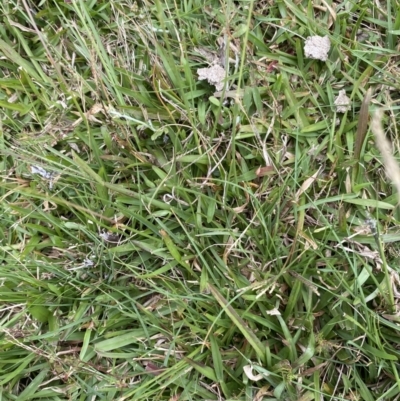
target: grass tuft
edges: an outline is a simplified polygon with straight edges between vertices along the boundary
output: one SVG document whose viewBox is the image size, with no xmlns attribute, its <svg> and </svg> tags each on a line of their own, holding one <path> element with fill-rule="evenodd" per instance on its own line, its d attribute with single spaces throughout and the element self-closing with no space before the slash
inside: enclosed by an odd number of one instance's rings
<svg viewBox="0 0 400 401">
<path fill-rule="evenodd" d="M 398 41 L 400 22 L 397 2 L 270 1 L 248 2 L 153 1 L 11 0 L 0 3 L 0 207 L 2 223 L 0 227 L 0 399 L 6 401 L 43 400 L 180 400 L 302 400 L 395 400 L 399 398 L 399 220 L 397 171 L 399 162 Z M 329 37 L 331 47 L 326 63 L 305 57 L 304 40 L 315 35 Z M 218 64 L 227 73 L 221 91 L 198 77 L 198 70 Z M 335 98 L 344 90 L 352 108 L 340 114 L 335 105 Z M 373 117 L 370 134 L 369 115 L 382 108 L 385 117 Z"/>
</svg>

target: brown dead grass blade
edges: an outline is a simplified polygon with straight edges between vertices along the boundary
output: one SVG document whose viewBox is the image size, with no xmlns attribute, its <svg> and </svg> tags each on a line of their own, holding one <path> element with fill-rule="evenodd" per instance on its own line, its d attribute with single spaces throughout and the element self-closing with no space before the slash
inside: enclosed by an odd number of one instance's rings
<svg viewBox="0 0 400 401">
<path fill-rule="evenodd" d="M 362 147 L 364 143 L 367 132 L 368 124 L 368 112 L 369 106 L 371 99 L 372 90 L 369 88 L 363 100 L 360 111 L 356 134 L 355 143 L 354 157 L 356 161 L 356 170 L 360 160 L 360 156 Z"/>
<path fill-rule="evenodd" d="M 398 195 L 398 204 L 400 204 L 400 168 L 394 157 L 392 153 L 392 149 L 391 144 L 388 139 L 387 139 L 383 129 L 382 122 L 383 111 L 378 109 L 375 113 L 371 122 L 371 130 L 375 137 L 375 141 L 376 145 L 382 156 L 382 159 L 387 177 L 391 180 L 397 191 Z"/>
</svg>

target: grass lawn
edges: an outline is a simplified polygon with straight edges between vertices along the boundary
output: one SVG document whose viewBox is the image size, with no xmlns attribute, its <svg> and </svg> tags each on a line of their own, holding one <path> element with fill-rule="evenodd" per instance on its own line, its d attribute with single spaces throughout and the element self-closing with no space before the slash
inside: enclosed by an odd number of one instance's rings
<svg viewBox="0 0 400 401">
<path fill-rule="evenodd" d="M 399 0 L 262 0 L 258 1 L 176 0 L 3 0 L 0 5 L 0 211 L 0 401 L 103 401 L 143 400 L 299 401 L 346 400 L 384 401 L 400 399 L 400 261 L 399 156 L 400 23 Z M 318 57 L 314 45 L 322 45 L 322 56 Z"/>
</svg>

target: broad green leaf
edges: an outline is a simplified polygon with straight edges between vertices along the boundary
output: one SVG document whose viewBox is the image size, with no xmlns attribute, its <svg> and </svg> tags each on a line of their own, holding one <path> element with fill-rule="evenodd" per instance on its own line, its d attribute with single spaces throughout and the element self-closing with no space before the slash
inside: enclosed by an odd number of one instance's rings
<svg viewBox="0 0 400 401">
<path fill-rule="evenodd" d="M 36 305 L 28 308 L 29 311 L 32 316 L 33 317 L 37 320 L 42 323 L 46 323 L 48 320 L 48 319 L 50 312 L 45 306 L 40 305 Z"/>
</svg>

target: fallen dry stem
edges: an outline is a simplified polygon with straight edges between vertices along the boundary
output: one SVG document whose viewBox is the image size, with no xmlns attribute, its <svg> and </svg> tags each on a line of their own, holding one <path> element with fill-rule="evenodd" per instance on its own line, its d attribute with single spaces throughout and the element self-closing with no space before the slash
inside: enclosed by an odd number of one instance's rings
<svg viewBox="0 0 400 401">
<path fill-rule="evenodd" d="M 371 122 L 371 130 L 375 137 L 376 145 L 382 156 L 382 160 L 384 165 L 387 177 L 391 180 L 395 187 L 397 191 L 398 195 L 398 204 L 400 204 L 400 168 L 398 164 L 392 154 L 391 145 L 389 141 L 386 137 L 382 125 L 382 118 L 383 114 L 382 110 L 377 110 L 374 115 Z"/>
</svg>

